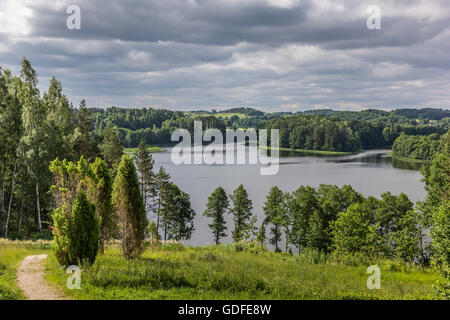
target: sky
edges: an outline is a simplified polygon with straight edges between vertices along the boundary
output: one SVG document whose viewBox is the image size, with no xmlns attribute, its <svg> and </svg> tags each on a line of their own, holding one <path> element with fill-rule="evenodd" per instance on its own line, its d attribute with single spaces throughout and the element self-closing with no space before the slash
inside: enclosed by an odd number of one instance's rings
<svg viewBox="0 0 450 320">
<path fill-rule="evenodd" d="M 389 109 L 404 107 L 427 107 L 448 108 L 450 104 L 450 0 L 369 1 L 361 0 L 193 0 L 121 0 L 111 1 L 87 0 L 0 0 L 0 65 L 18 74 L 22 57 L 28 58 L 38 72 L 41 91 L 45 91 L 52 75 L 61 81 L 66 94 L 76 107 L 84 97 L 89 106 L 154 107 L 176 110 L 221 110 L 231 107 L 253 107 L 263 111 L 296 111 L 325 108 L 340 110 L 358 110 L 370 108 Z M 67 20 L 74 21 L 66 11 L 70 4 L 80 7 L 80 29 L 68 29 Z M 374 11 L 367 8 L 374 5 L 380 9 L 380 29 L 367 27 L 374 24 Z"/>
</svg>

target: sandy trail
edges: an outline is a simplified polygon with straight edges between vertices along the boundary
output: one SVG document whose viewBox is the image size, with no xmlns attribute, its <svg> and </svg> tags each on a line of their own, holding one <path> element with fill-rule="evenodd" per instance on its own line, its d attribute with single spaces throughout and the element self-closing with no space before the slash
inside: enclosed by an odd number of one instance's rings
<svg viewBox="0 0 450 320">
<path fill-rule="evenodd" d="M 54 287 L 50 286 L 44 278 L 44 267 L 42 263 L 47 257 L 47 253 L 40 255 L 35 255 L 27 256 L 21 263 L 17 272 L 17 279 L 19 287 L 21 288 L 25 296 L 29 300 L 66 300 L 69 298 Z"/>
</svg>

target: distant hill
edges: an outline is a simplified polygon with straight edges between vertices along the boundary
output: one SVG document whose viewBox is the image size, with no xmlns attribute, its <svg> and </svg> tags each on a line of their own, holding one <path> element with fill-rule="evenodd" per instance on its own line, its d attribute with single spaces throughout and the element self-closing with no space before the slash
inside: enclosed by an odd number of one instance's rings
<svg viewBox="0 0 450 320">
<path fill-rule="evenodd" d="M 391 112 L 394 114 L 404 116 L 408 118 L 415 119 L 421 119 L 440 120 L 446 117 L 450 117 L 450 110 L 430 108 L 423 108 L 421 109 L 396 109 Z"/>
<path fill-rule="evenodd" d="M 236 113 L 243 114 L 249 116 L 263 116 L 264 114 L 264 112 L 252 108 L 246 107 L 239 107 L 237 108 L 233 108 L 226 110 L 220 112 L 223 113 Z"/>
</svg>

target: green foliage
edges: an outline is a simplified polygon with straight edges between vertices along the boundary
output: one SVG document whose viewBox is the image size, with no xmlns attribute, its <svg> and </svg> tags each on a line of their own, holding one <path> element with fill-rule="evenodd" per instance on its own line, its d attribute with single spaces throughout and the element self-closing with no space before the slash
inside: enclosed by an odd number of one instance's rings
<svg viewBox="0 0 450 320">
<path fill-rule="evenodd" d="M 235 227 L 234 226 L 233 237 L 234 241 L 237 242 L 245 238 L 244 235 L 247 234 L 247 239 L 251 225 L 252 212 L 253 206 L 252 201 L 248 197 L 248 193 L 241 183 L 239 186 L 230 196 L 233 205 L 230 211 L 233 214 Z"/>
<path fill-rule="evenodd" d="M 433 251 L 432 262 L 435 267 L 446 279 L 446 284 L 445 282 L 440 285 L 441 294 L 448 299 L 450 299 L 450 201 L 446 200 L 441 205 L 433 214 L 432 218 L 433 222 L 433 226 L 431 232 Z"/>
<path fill-rule="evenodd" d="M 56 209 L 53 215 L 54 227 L 54 251 L 59 263 L 64 266 L 86 263 L 92 264 L 95 260 L 98 251 L 99 235 L 99 224 L 95 214 L 95 206 L 89 202 L 84 192 L 80 190 L 75 199 L 69 216 L 67 213 L 69 204 L 65 203 L 64 206 Z"/>
<path fill-rule="evenodd" d="M 165 235 L 168 234 L 168 239 L 181 240 L 186 240 L 190 239 L 194 229 L 193 222 L 195 216 L 195 212 L 191 207 L 190 196 L 178 188 L 175 184 L 171 183 L 168 188 L 168 191 L 163 198 L 162 220 L 165 227 Z"/>
<path fill-rule="evenodd" d="M 441 145 L 439 139 L 439 135 L 435 133 L 430 135 L 425 136 L 421 135 L 407 135 L 403 133 L 394 141 L 392 146 L 393 156 L 396 156 L 420 160 L 432 160 L 436 153 L 440 152 Z"/>
<path fill-rule="evenodd" d="M 430 167 L 427 166 L 423 168 L 422 173 L 424 175 L 425 189 L 427 192 L 427 196 L 426 200 L 422 205 L 422 209 L 424 212 L 424 226 L 431 226 L 431 216 L 434 211 L 441 203 L 441 202 L 450 200 L 450 131 L 442 137 L 441 143 L 442 142 L 441 152 L 434 158 Z"/>
<path fill-rule="evenodd" d="M 272 129 L 276 128 L 280 129 L 280 147 L 284 147 L 294 149 L 319 150 L 349 152 L 356 151 L 361 148 L 360 142 L 358 137 L 348 125 L 342 121 L 332 121 L 322 117 L 314 116 L 306 116 L 302 115 L 300 116 L 284 117 L 269 121 L 265 124 L 267 129 Z"/>
<path fill-rule="evenodd" d="M 122 242 L 122 249 L 124 256 L 128 259 L 138 256 L 143 251 L 143 241 L 145 238 L 145 229 L 148 224 L 143 201 L 139 188 L 139 184 L 135 166 L 131 157 L 124 155 L 118 167 L 116 177 L 114 182 L 112 200 L 118 216 L 119 223 Z"/>
<path fill-rule="evenodd" d="M 155 184 L 155 175 L 153 171 L 154 161 L 151 154 L 148 150 L 148 147 L 144 140 L 142 139 L 137 150 L 135 151 L 134 155 L 137 168 L 139 175 L 141 193 L 144 200 L 144 205 L 147 210 L 148 204 L 152 204 L 151 201 L 148 201 L 149 195 L 154 194 Z"/>
<path fill-rule="evenodd" d="M 279 251 L 278 243 L 281 241 L 282 232 L 281 231 L 281 225 L 284 221 L 285 218 L 283 210 L 284 195 L 282 191 L 278 187 L 274 186 L 271 189 L 266 199 L 263 209 L 266 217 L 265 216 L 264 224 L 271 224 L 272 226 L 270 231 L 272 236 L 270 239 L 270 243 L 275 246 L 275 250 Z"/>
<path fill-rule="evenodd" d="M 206 209 L 203 214 L 203 215 L 213 219 L 213 222 L 209 226 L 213 233 L 214 241 L 217 246 L 220 242 L 220 239 L 226 236 L 225 230 L 227 229 L 225 224 L 224 215 L 229 209 L 229 202 L 228 197 L 225 191 L 222 187 L 218 187 L 209 197 L 206 205 Z"/>
<path fill-rule="evenodd" d="M 77 122 L 75 130 L 74 147 L 75 152 L 79 158 L 82 156 L 89 161 L 95 160 L 95 157 L 99 155 L 99 152 L 96 139 L 93 136 L 91 129 L 93 123 L 93 119 L 92 112 L 87 108 L 86 101 L 83 99 L 80 103 L 80 109 L 76 113 L 76 122 Z"/>
<path fill-rule="evenodd" d="M 92 264 L 95 260 L 99 246 L 99 222 L 95 215 L 95 206 L 89 202 L 84 192 L 80 192 L 77 196 L 73 205 L 72 212 L 72 224 L 69 233 L 69 249 L 68 256 L 70 265 L 75 264 L 79 264 L 80 262 Z"/>
<path fill-rule="evenodd" d="M 369 214 L 361 204 L 355 203 L 348 208 L 346 212 L 341 213 L 336 221 L 332 223 L 333 244 L 338 254 L 346 254 L 361 253 L 363 252 L 369 255 L 377 253 L 378 249 L 378 238 L 374 226 L 370 225 L 371 218 Z"/>
<path fill-rule="evenodd" d="M 165 210 L 164 205 L 168 203 L 163 200 L 169 197 L 170 175 L 166 171 L 162 165 L 155 177 L 154 187 L 151 191 L 151 196 L 154 202 L 154 207 L 156 211 L 157 215 L 157 219 L 156 226 L 159 233 L 160 227 L 160 219 L 163 212 Z"/>
<path fill-rule="evenodd" d="M 106 162 L 96 157 L 96 161 L 89 165 L 88 182 L 88 195 L 90 200 L 95 204 L 97 217 L 100 222 L 100 240 L 99 242 L 100 252 L 103 253 L 105 244 L 113 235 L 116 230 L 117 222 L 117 218 L 112 203 L 112 191 L 113 183 L 109 168 Z"/>
<path fill-rule="evenodd" d="M 109 166 L 115 169 L 118 165 L 121 158 L 123 154 L 123 146 L 121 142 L 115 129 L 108 127 L 102 132 L 103 142 L 100 146 L 101 153 L 104 160 L 107 162 Z"/>
</svg>

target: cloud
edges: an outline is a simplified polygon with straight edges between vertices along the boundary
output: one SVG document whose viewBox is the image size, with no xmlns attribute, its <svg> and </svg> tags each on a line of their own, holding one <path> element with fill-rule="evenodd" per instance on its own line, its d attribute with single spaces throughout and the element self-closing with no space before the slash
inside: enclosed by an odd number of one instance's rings
<svg viewBox="0 0 450 320">
<path fill-rule="evenodd" d="M 49 78 L 54 75 L 63 82 L 64 89 L 74 104 L 85 97 L 92 106 L 163 106 L 175 109 L 201 109 L 219 106 L 255 106 L 270 112 L 320 107 L 330 107 L 353 110 L 369 107 L 415 106 L 448 107 L 450 70 L 450 3 L 444 0 L 399 2 L 375 0 L 368 1 L 292 0 L 175 0 L 155 1 L 126 0 L 116 1 L 84 0 L 4 0 L 0 5 L 0 57 L 3 67 L 11 68 L 17 73 L 22 55 L 29 58 L 41 77 L 41 86 L 44 91 Z M 73 3 L 81 8 L 81 30 L 67 30 L 66 25 L 66 8 Z M 378 5 L 381 10 L 381 30 L 368 30 L 366 26 L 368 5 Z"/>
</svg>

